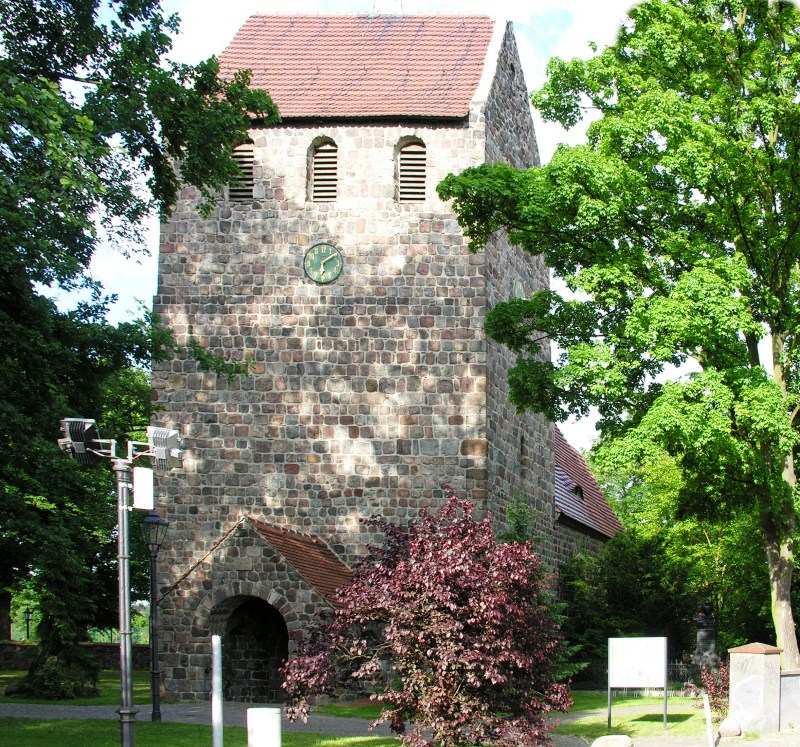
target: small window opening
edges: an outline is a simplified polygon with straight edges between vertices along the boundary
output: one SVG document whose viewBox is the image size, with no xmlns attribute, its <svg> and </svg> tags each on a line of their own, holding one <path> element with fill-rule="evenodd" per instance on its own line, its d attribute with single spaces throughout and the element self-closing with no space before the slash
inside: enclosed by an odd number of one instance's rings
<svg viewBox="0 0 800 747">
<path fill-rule="evenodd" d="M 333 141 L 328 140 L 315 145 L 312 153 L 311 174 L 311 199 L 315 202 L 328 202 L 336 200 L 338 189 L 338 173 L 337 169 L 338 149 Z"/>
<path fill-rule="evenodd" d="M 241 172 L 239 180 L 230 184 L 228 190 L 229 199 L 234 201 L 249 200 L 253 198 L 254 178 L 254 148 L 252 142 L 246 142 L 235 147 L 232 156 L 234 160 L 237 164 Z"/>
<path fill-rule="evenodd" d="M 580 485 L 576 485 L 573 489 L 574 494 L 581 500 L 583 500 L 584 496 L 582 487 Z"/>
<path fill-rule="evenodd" d="M 398 201 L 403 202 L 417 202 L 425 200 L 426 182 L 426 146 L 420 141 L 410 141 L 401 146 L 398 153 Z"/>
</svg>

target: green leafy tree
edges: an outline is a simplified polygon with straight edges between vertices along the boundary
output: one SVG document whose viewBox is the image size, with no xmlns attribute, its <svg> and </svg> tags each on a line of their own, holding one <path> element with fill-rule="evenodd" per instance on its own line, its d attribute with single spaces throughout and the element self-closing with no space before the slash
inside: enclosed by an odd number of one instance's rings
<svg viewBox="0 0 800 747">
<path fill-rule="evenodd" d="M 597 405 L 602 435 L 641 460 L 664 449 L 677 460 L 682 473 L 681 510 L 687 513 L 724 517 L 748 512 L 756 517 L 768 565 L 772 616 L 785 667 L 800 667 L 791 600 L 796 513 L 794 451 L 797 443 L 800 220 L 800 106 L 800 14 L 793 3 L 731 0 L 650 0 L 632 8 L 615 44 L 588 60 L 551 60 L 547 84 L 531 98 L 544 117 L 571 128 L 589 108 L 600 116 L 589 125 L 586 145 L 559 148 L 546 168 L 524 171 L 489 164 L 446 179 L 438 191 L 452 201 L 474 246 L 481 246 L 500 228 L 527 251 L 542 255 L 575 296 L 550 291 L 496 305 L 487 321 L 487 333 L 519 354 L 509 374 L 511 398 L 518 408 L 541 412 L 558 421 Z M 537 358 L 542 345 L 553 341 L 560 351 L 557 359 L 548 363 Z M 668 374 L 691 362 L 691 373 Z"/>
<path fill-rule="evenodd" d="M 766 640 L 774 635 L 770 617 L 768 577 L 758 530 L 758 517 L 749 511 L 742 509 L 719 520 L 681 513 L 682 475 L 676 460 L 664 452 L 650 460 L 633 462 L 617 449 L 607 449 L 591 462 L 593 472 L 623 525 L 644 543 L 656 542 L 659 573 L 669 584 L 675 594 L 686 601 L 680 606 L 686 622 L 694 615 L 703 601 L 710 600 L 718 624 L 719 651 L 755 640 Z M 613 460 L 602 459 L 612 453 Z"/>
<path fill-rule="evenodd" d="M 671 568 L 662 542 L 656 537 L 645 537 L 637 530 L 627 530 L 610 539 L 599 553 L 579 553 L 562 566 L 559 574 L 561 593 L 565 601 L 563 633 L 574 649 L 571 653 L 573 661 L 607 664 L 608 637 L 631 636 L 663 636 L 668 638 L 670 660 L 694 649 L 694 628 L 691 621 L 698 605 L 686 582 L 685 567 Z M 579 681 L 581 676 L 579 671 L 575 678 Z"/>
<path fill-rule="evenodd" d="M 135 369 L 169 349 L 172 338 L 145 319 L 113 326 L 106 321 L 109 300 L 88 273 L 90 259 L 101 241 L 111 241 L 123 252 L 141 250 L 140 220 L 153 211 L 167 217 L 182 183 L 194 186 L 208 210 L 220 188 L 240 176 L 231 154 L 234 145 L 246 139 L 253 118 L 274 122 L 278 112 L 265 92 L 250 90 L 246 71 L 221 81 L 214 57 L 196 66 L 177 65 L 167 58 L 179 20 L 165 17 L 157 0 L 6 0 L 0 7 L 0 434 L 0 621 L 6 620 L 11 594 L 22 585 L 33 585 L 40 601 L 42 651 L 75 671 L 74 682 L 84 679 L 74 644 L 85 636 L 88 625 L 104 626 L 114 595 L 107 585 L 113 560 L 114 489 L 107 465 L 80 471 L 56 450 L 60 418 L 112 416 L 107 437 L 125 438 L 134 418 L 141 418 L 149 406 Z M 55 290 L 87 289 L 90 300 L 63 312 L 49 297 Z"/>
</svg>

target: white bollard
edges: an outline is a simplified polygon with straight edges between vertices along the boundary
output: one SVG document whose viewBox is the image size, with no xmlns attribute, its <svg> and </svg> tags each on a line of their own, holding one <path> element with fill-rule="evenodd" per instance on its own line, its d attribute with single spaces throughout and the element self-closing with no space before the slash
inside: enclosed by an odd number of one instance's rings
<svg viewBox="0 0 800 747">
<path fill-rule="evenodd" d="M 261 707 L 259 708 L 247 708 L 248 747 L 281 747 L 281 708 Z"/>
<path fill-rule="evenodd" d="M 212 635 L 212 683 L 211 704 L 212 726 L 212 741 L 213 747 L 223 747 L 223 696 L 222 659 L 222 640 L 220 635 Z"/>
</svg>

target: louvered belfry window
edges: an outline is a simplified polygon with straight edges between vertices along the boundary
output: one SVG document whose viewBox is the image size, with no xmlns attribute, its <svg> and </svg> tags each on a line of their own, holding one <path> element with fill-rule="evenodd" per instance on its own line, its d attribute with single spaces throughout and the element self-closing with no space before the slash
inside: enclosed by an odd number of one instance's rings
<svg viewBox="0 0 800 747">
<path fill-rule="evenodd" d="M 422 142 L 414 141 L 401 146 L 398 155 L 398 198 L 400 202 L 413 202 L 425 200 L 426 175 L 426 147 Z"/>
<path fill-rule="evenodd" d="M 254 177 L 254 151 L 252 142 L 248 142 L 235 147 L 232 155 L 240 170 L 242 172 L 239 180 L 231 183 L 228 190 L 229 198 L 234 201 L 245 200 L 249 200 L 253 198 Z"/>
<path fill-rule="evenodd" d="M 331 141 L 325 141 L 316 145 L 313 149 L 311 171 L 311 196 L 313 202 L 328 202 L 336 200 L 338 188 L 337 157 L 338 149 L 335 143 Z"/>
</svg>

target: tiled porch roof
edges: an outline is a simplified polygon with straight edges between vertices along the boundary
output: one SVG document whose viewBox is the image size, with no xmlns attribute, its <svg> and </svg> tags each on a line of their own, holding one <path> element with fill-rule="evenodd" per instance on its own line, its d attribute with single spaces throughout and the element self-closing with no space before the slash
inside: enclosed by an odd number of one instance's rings
<svg viewBox="0 0 800 747">
<path fill-rule="evenodd" d="M 332 596 L 335 591 L 349 582 L 352 576 L 350 569 L 344 564 L 322 540 L 316 537 L 276 527 L 261 517 L 249 516 L 248 521 L 261 537 L 280 553 L 305 581 L 318 591 L 325 599 L 332 603 Z"/>
</svg>

